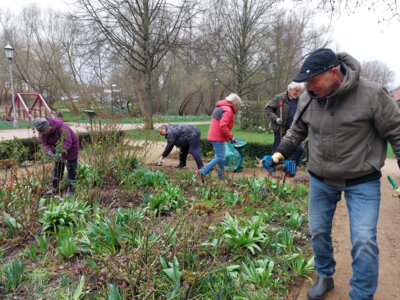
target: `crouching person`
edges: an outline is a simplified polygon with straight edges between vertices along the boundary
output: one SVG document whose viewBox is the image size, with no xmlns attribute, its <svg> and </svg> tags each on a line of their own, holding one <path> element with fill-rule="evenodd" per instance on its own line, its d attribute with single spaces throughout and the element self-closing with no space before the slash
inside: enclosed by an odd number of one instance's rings
<svg viewBox="0 0 400 300">
<path fill-rule="evenodd" d="M 59 185 L 63 177 L 65 165 L 67 166 L 67 176 L 68 176 L 66 197 L 72 197 L 75 193 L 75 189 L 78 161 L 78 156 L 80 147 L 79 144 L 79 139 L 76 133 L 66 124 L 61 119 L 55 118 L 36 118 L 33 123 L 39 134 L 39 139 L 47 154 L 54 159 L 54 166 L 52 182 L 52 186 L 49 190 L 45 192 L 45 195 L 52 195 L 56 193 L 59 188 Z"/>
<path fill-rule="evenodd" d="M 179 164 L 174 168 L 182 168 L 186 167 L 186 163 L 189 152 L 193 157 L 196 163 L 198 169 L 203 167 L 201 156 L 200 143 L 200 130 L 195 126 L 187 124 L 170 124 L 168 125 L 162 125 L 157 129 L 160 135 L 164 135 L 167 140 L 167 144 L 157 164 L 157 165 L 161 166 L 164 162 L 165 158 L 169 155 L 173 148 L 175 146 L 180 149 L 179 158 Z"/>
</svg>

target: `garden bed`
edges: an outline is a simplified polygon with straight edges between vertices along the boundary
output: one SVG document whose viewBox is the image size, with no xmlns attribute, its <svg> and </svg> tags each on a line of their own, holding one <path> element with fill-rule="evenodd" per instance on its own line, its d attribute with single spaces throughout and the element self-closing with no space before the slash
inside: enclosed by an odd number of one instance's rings
<svg viewBox="0 0 400 300">
<path fill-rule="evenodd" d="M 0 270 L 0 297 L 40 298 L 139 299 L 286 299 L 292 295 L 299 285 L 313 270 L 306 225 L 307 219 L 306 213 L 308 188 L 306 184 L 296 184 L 277 178 L 271 178 L 260 169 L 248 170 L 241 174 L 229 173 L 225 181 L 219 181 L 214 177 L 207 178 L 205 184 L 201 183 L 190 168 L 178 172 L 168 166 L 160 168 L 140 163 L 139 153 L 128 153 L 126 146 L 93 144 L 84 150 L 78 172 L 77 199 L 41 198 L 42 184 L 48 179 L 39 166 L 32 165 L 28 172 L 20 171 L 13 184 L 7 183 L 0 194 L 0 208 L 4 212 L 0 217 L 2 266 Z"/>
</svg>

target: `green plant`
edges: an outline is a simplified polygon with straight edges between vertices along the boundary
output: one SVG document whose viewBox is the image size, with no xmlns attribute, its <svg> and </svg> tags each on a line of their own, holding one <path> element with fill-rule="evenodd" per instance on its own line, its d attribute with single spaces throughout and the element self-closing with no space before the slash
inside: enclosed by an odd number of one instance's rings
<svg viewBox="0 0 400 300">
<path fill-rule="evenodd" d="M 274 261 L 267 259 L 260 259 L 255 261 L 250 260 L 242 263 L 243 270 L 240 275 L 245 282 L 249 282 L 257 286 L 262 287 L 266 287 L 270 284 L 270 280 L 272 275 L 272 273 L 274 266 Z"/>
<path fill-rule="evenodd" d="M 185 199 L 183 195 L 183 190 L 177 187 L 171 185 L 167 185 L 165 189 L 161 194 L 157 195 L 151 195 L 147 200 L 146 209 L 153 211 L 156 215 L 160 215 L 182 207 L 185 202 Z"/>
<path fill-rule="evenodd" d="M 119 292 L 119 290 L 117 286 L 113 284 L 111 284 L 109 285 L 108 300 L 122 300 L 122 298 Z"/>
<path fill-rule="evenodd" d="M 267 179 L 265 178 L 261 178 L 252 177 L 248 178 L 243 178 L 243 179 L 239 181 L 239 186 L 243 187 L 248 189 L 249 197 L 250 195 L 250 200 L 254 202 L 261 201 L 265 201 L 269 195 L 269 191 L 268 187 L 269 183 Z"/>
<path fill-rule="evenodd" d="M 49 244 L 47 240 L 45 235 L 41 235 L 43 236 L 35 236 L 35 240 L 36 239 L 38 243 L 39 249 L 42 252 L 40 253 L 45 253 L 48 249 L 49 248 Z"/>
<path fill-rule="evenodd" d="M 238 191 L 235 191 L 231 192 L 225 192 L 223 195 L 224 203 L 228 205 L 229 206 L 235 206 L 239 203 L 243 203 L 244 202 L 244 198 Z"/>
<path fill-rule="evenodd" d="M 61 277 L 59 287 L 55 289 L 52 293 L 52 298 L 56 299 L 65 300 L 78 300 L 82 299 L 85 295 L 84 287 L 85 283 L 85 277 L 82 275 L 78 284 L 75 289 L 71 286 L 70 285 L 70 280 L 68 276 L 64 275 L 65 276 Z"/>
<path fill-rule="evenodd" d="M 117 229 L 111 221 L 107 218 L 96 223 L 89 223 L 86 229 L 80 233 L 82 236 L 79 240 L 81 250 L 85 252 L 96 253 L 96 254 L 105 255 L 118 252 L 120 250 L 121 246 L 117 231 L 115 230 Z"/>
<path fill-rule="evenodd" d="M 146 168 L 139 168 L 128 174 L 125 178 L 121 183 L 126 187 L 134 186 L 139 188 L 164 186 L 168 183 L 166 174 L 159 171 L 153 171 Z"/>
<path fill-rule="evenodd" d="M 164 257 L 160 256 L 160 261 L 162 268 L 163 273 L 167 275 L 167 277 L 171 283 L 172 285 L 172 289 L 171 289 L 169 297 L 172 298 L 178 296 L 180 291 L 181 285 L 181 278 L 182 274 L 180 270 L 179 269 L 179 264 L 178 260 L 175 255 L 172 262 L 167 263 Z"/>
<path fill-rule="evenodd" d="M 272 242 L 272 246 L 276 249 L 275 250 L 278 254 L 283 252 L 286 253 L 291 253 L 295 251 L 296 249 L 294 245 L 294 239 L 291 233 L 285 228 L 281 229 L 278 229 L 275 234 L 275 238 L 273 244 Z"/>
<path fill-rule="evenodd" d="M 77 247 L 75 243 L 72 229 L 68 227 L 60 227 L 57 233 L 56 239 L 57 241 L 57 250 L 61 257 L 66 258 L 70 258 L 74 256 L 77 251 Z"/>
<path fill-rule="evenodd" d="M 90 188 L 93 187 L 100 187 L 103 185 L 103 181 L 100 173 L 99 170 L 92 166 L 84 164 L 80 164 L 78 165 L 77 174 L 77 179 L 78 187 Z"/>
<path fill-rule="evenodd" d="M 85 221 L 90 211 L 90 207 L 85 203 L 83 203 L 75 199 L 71 200 L 65 198 L 60 202 L 51 202 L 41 217 L 40 221 L 43 225 L 43 231 L 49 230 L 56 231 L 58 227 L 77 227 L 80 223 Z"/>
<path fill-rule="evenodd" d="M 27 280 L 27 285 L 29 284 L 32 288 L 28 288 L 31 295 L 42 292 L 49 283 L 50 279 L 49 272 L 47 272 L 47 270 L 35 268 L 33 270 L 26 274 Z"/>
<path fill-rule="evenodd" d="M 7 235 L 9 236 L 13 236 L 15 231 L 20 228 L 22 227 L 21 224 L 18 223 L 15 218 L 9 215 L 8 213 L 4 212 L 3 213 L 3 217 L 5 222 L 7 226 Z"/>
<path fill-rule="evenodd" d="M 295 254 L 285 255 L 284 260 L 288 266 L 295 276 L 301 276 L 306 278 L 310 280 L 311 281 L 312 280 L 309 274 L 313 273 L 314 269 L 314 256 L 313 256 L 309 258 L 303 257 L 301 253 L 293 253 Z"/>
<path fill-rule="evenodd" d="M 255 218 L 252 220 L 246 220 L 240 224 L 238 219 L 232 217 L 227 213 L 220 225 L 221 226 L 224 239 L 227 241 L 229 247 L 233 249 L 248 249 L 253 255 L 257 251 L 261 252 L 260 244 L 263 244 L 267 238 L 267 228 L 259 222 L 259 218 Z"/>
<path fill-rule="evenodd" d="M 21 261 L 17 260 L 13 260 L 7 264 L 2 271 L 3 275 L 3 284 L 7 292 L 15 292 L 16 290 L 23 280 L 24 276 L 24 265 Z"/>
<path fill-rule="evenodd" d="M 143 222 L 145 218 L 145 210 L 139 208 L 137 209 L 123 209 L 119 208 L 115 213 L 115 223 L 120 226 L 125 226 L 136 232 L 138 231 L 142 231 L 143 223 Z"/>
</svg>

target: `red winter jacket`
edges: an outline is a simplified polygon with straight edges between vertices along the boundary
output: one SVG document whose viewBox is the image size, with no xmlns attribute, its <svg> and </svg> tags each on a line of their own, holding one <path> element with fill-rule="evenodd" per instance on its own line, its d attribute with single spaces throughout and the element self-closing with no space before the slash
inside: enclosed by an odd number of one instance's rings
<svg viewBox="0 0 400 300">
<path fill-rule="evenodd" d="M 233 127 L 234 123 L 234 117 L 237 110 L 235 106 L 230 102 L 226 100 L 221 100 L 216 103 L 216 107 L 213 112 L 211 124 L 209 128 L 208 135 L 208 140 L 216 142 L 227 142 L 229 141 L 234 137 L 231 131 Z"/>
</svg>

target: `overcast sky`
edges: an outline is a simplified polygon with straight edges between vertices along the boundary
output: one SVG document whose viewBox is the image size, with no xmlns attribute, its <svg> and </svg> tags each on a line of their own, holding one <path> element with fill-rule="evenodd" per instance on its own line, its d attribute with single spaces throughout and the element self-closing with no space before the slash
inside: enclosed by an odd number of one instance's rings
<svg viewBox="0 0 400 300">
<path fill-rule="evenodd" d="M 337 51 L 344 51 L 349 53 L 361 62 L 378 60 L 386 64 L 392 70 L 397 74 L 393 86 L 400 86 L 400 53 L 394 42 L 398 38 L 400 31 L 400 22 L 396 21 L 379 23 L 383 16 L 376 12 L 368 10 L 364 8 L 359 8 L 355 13 L 350 15 L 343 13 L 340 18 L 336 17 L 331 21 L 332 33 L 331 37 L 334 42 L 332 48 Z M 42 8 L 63 9 L 67 9 L 67 1 L 71 2 L 71 0 L 0 0 L 0 8 L 7 8 L 17 13 L 23 7 L 33 3 L 39 4 Z M 328 24 L 330 20 L 329 16 L 318 13 L 317 16 L 318 23 Z"/>
</svg>

